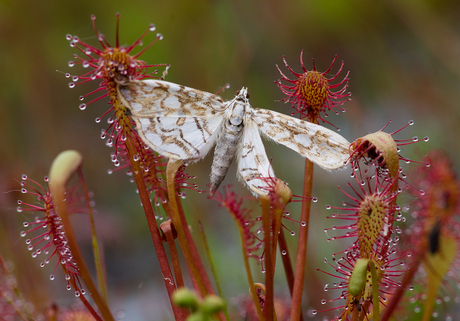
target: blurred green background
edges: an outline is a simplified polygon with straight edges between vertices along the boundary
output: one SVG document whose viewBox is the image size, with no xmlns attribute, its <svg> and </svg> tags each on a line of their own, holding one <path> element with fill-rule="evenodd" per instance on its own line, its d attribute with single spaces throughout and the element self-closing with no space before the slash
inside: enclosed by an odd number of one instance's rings
<svg viewBox="0 0 460 321">
<path fill-rule="evenodd" d="M 331 73 L 335 74 L 344 59 L 346 71 L 350 70 L 352 101 L 345 103 L 346 113 L 328 118 L 349 141 L 381 128 L 392 119 L 387 131 L 395 131 L 413 119 L 416 123 L 395 136 L 400 139 L 429 136 L 431 141 L 404 147 L 401 155 L 417 160 L 435 148 L 444 148 L 459 168 L 460 109 L 459 105 L 460 63 L 460 2 L 452 0 L 396 0 L 374 1 L 344 0 L 250 1 L 197 0 L 157 1 L 24 1 L 0 0 L 0 181 L 1 201 L 0 252 L 14 263 L 21 287 L 41 312 L 52 300 L 64 306 L 74 301 L 73 295 L 65 290 L 65 280 L 48 281 L 49 272 L 38 268 L 39 261 L 31 259 L 19 234 L 22 222 L 31 218 L 15 211 L 21 173 L 41 182 L 55 156 L 65 149 L 77 149 L 85 157 L 84 170 L 88 185 L 94 193 L 98 211 L 97 224 L 105 250 L 113 310 L 125 312 L 125 320 L 157 320 L 170 318 L 170 310 L 147 226 L 134 186 L 121 171 L 108 176 L 107 170 L 113 168 L 109 155 L 111 151 L 98 136 L 108 123 L 95 124 L 94 119 L 107 111 L 107 101 L 99 101 L 80 111 L 78 97 L 96 88 L 95 82 L 70 89 L 63 73 L 82 74 L 80 67 L 68 68 L 68 62 L 77 51 L 65 40 L 66 34 L 78 35 L 83 41 L 98 46 L 89 17 L 95 13 L 97 28 L 114 45 L 116 16 L 120 12 L 120 39 L 122 44 L 131 45 L 153 22 L 164 38 L 140 57 L 149 64 L 171 63 L 166 80 L 215 93 L 228 82 L 232 87 L 221 94 L 228 100 L 243 86 L 248 86 L 253 107 L 273 109 L 290 115 L 291 107 L 278 101 L 284 97 L 273 82 L 280 78 L 276 64 L 288 75 L 282 60 L 283 55 L 294 70 L 300 72 L 299 54 L 304 49 L 304 63 L 309 70 L 313 57 L 319 71 L 327 70 L 335 54 L 339 58 Z M 233 298 L 248 292 L 236 229 L 228 215 L 204 195 L 189 191 L 186 205 L 193 231 L 199 240 L 197 220 L 203 221 L 226 297 L 232 305 Z M 314 205 L 310 239 L 305 309 L 322 309 L 319 300 L 338 297 L 339 293 L 317 291 L 327 282 L 334 282 L 314 269 L 327 269 L 322 260 L 347 246 L 338 242 L 328 243 L 322 229 L 337 223 L 326 220 L 325 204 L 340 206 L 344 198 L 335 185 L 345 186 L 350 170 L 328 173 L 316 167 L 314 195 L 320 198 Z M 303 159 L 285 148 L 266 141 L 266 148 L 278 177 L 288 182 L 295 195 L 302 193 Z M 187 168 L 187 172 L 195 177 L 201 188 L 205 188 L 209 176 L 211 156 Z M 236 180 L 234 165 L 223 184 L 234 183 L 234 189 L 244 196 L 250 193 Z M 77 219 L 76 224 L 84 247 L 90 247 L 84 219 Z M 277 291 L 283 296 L 287 294 L 280 267 Z M 290 210 L 294 219 L 298 218 L 299 207 L 293 206 Z M 154 39 L 154 32 L 146 37 L 144 45 Z M 408 171 L 415 165 L 403 165 Z"/>
</svg>

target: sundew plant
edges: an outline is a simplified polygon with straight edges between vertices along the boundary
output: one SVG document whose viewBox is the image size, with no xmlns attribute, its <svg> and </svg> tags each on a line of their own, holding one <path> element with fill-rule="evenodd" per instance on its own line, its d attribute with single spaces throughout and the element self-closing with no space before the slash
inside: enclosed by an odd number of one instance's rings
<svg viewBox="0 0 460 321">
<path fill-rule="evenodd" d="M 117 14 L 116 37 L 113 42 L 100 33 L 92 16 L 95 39 L 82 41 L 76 34 L 64 36 L 75 52 L 68 64 L 69 70 L 65 75 L 73 92 L 87 85 L 93 86 L 89 93 L 80 93 L 80 110 L 92 108 L 98 100 L 108 102 L 108 108 L 95 119 L 113 166 L 107 170 L 123 184 L 131 183 L 140 200 L 153 245 L 148 255 L 155 256 L 162 275 L 161 284 L 154 284 L 169 297 L 169 319 L 194 321 L 219 320 L 428 320 L 437 319 L 454 320 L 459 299 L 460 225 L 458 221 L 460 186 L 448 157 L 440 150 L 429 150 L 428 137 L 403 137 L 414 120 L 395 130 L 389 120 L 383 120 L 381 129 L 360 137 L 344 137 L 328 116 L 332 114 L 342 115 L 351 98 L 349 87 L 353 71 L 345 71 L 346 63 L 332 53 L 329 67 L 322 71 L 319 65 L 327 64 L 323 59 L 309 60 L 301 50 L 299 62 L 287 60 L 280 50 L 280 59 L 265 68 L 276 68 L 280 78 L 267 81 L 266 87 L 278 90 L 284 114 L 249 107 L 249 90 L 243 87 L 231 101 L 214 94 L 168 82 L 168 71 L 175 67 L 165 62 L 141 61 L 142 54 L 166 42 L 152 23 L 132 45 L 122 45 L 118 32 L 120 18 Z M 27 218 L 22 225 L 14 227 L 31 254 L 29 264 L 37 264 L 45 270 L 50 282 L 62 276 L 66 287 L 79 305 L 63 307 L 52 294 L 45 297 L 48 309 L 35 309 L 31 298 L 24 296 L 6 256 L 0 255 L 0 320 L 132 320 L 129 314 L 121 315 L 111 299 L 111 284 L 118 282 L 108 275 L 106 264 L 111 259 L 97 233 L 94 196 L 87 184 L 83 154 L 73 148 L 57 155 L 43 181 L 25 174 L 18 179 L 23 197 L 18 202 L 17 211 Z M 216 271 L 216 256 L 207 240 L 206 216 L 214 213 L 201 213 L 199 223 L 193 209 L 184 205 L 184 199 L 208 194 L 206 201 L 225 209 L 234 224 L 228 227 L 241 237 L 238 241 L 226 246 L 239 250 L 247 287 L 237 298 L 226 295 L 221 283 L 227 277 Z M 282 154 L 269 155 L 263 146 L 273 140 L 305 157 L 304 169 L 292 168 L 303 181 L 303 190 L 291 190 L 289 184 L 274 174 L 280 166 L 291 166 Z M 338 186 L 340 194 L 327 205 L 314 196 L 313 179 L 326 169 L 335 174 L 349 172 L 349 183 Z M 314 271 L 304 269 L 311 255 L 306 245 L 319 243 L 341 248 Z M 91 258 L 82 254 L 71 219 L 75 215 L 88 221 L 93 253 Z M 194 163 L 204 158 L 215 145 L 211 172 L 211 185 L 199 186 L 192 175 Z M 312 215 L 328 217 L 323 236 L 313 235 L 309 229 Z M 309 273 L 330 277 L 330 282 L 309 290 L 305 285 Z M 225 185 L 224 175 L 234 175 L 231 161 L 236 163 L 241 184 Z M 405 157 L 406 149 L 418 147 L 419 160 Z M 321 212 L 312 214 L 311 203 L 320 203 Z M 200 231 L 190 229 L 190 222 L 200 225 Z"/>
</svg>

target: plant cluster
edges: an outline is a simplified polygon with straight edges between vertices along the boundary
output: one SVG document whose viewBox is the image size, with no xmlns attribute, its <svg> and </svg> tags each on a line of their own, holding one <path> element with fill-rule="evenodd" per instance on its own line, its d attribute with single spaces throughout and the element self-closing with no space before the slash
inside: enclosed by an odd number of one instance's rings
<svg viewBox="0 0 460 321">
<path fill-rule="evenodd" d="M 313 163 L 306 158 L 302 195 L 294 195 L 286 184 L 276 177 L 260 177 L 267 183 L 266 194 L 255 197 L 240 197 L 233 186 L 223 187 L 208 199 L 226 209 L 236 224 L 241 240 L 241 252 L 248 281 L 249 295 L 239 298 L 232 307 L 225 298 L 215 274 L 211 252 L 199 253 L 188 225 L 181 199 L 201 191 L 186 172 L 186 164 L 165 158 L 149 148 L 137 131 L 129 109 L 119 99 L 119 85 L 148 78 L 165 79 L 169 64 L 148 64 L 138 59 L 140 55 L 163 37 L 157 33 L 154 41 L 138 53 L 132 54 L 148 33 L 156 30 L 153 25 L 130 47 L 121 46 L 118 37 L 118 15 L 116 46 L 111 46 L 93 23 L 100 49 L 82 41 L 76 36 L 66 35 L 70 45 L 80 52 L 69 63 L 70 67 L 79 65 L 88 70 L 80 76 L 68 74 L 70 89 L 88 82 L 100 82 L 93 92 L 79 97 L 83 102 L 88 96 L 97 95 L 89 102 L 80 104 L 80 110 L 100 99 L 108 98 L 110 107 L 96 122 L 106 117 L 109 124 L 100 135 L 113 150 L 110 156 L 116 170 L 124 170 L 136 184 L 163 277 L 165 289 L 170 299 L 172 315 L 175 320 L 304 320 L 307 316 L 325 319 L 334 311 L 334 320 L 429 320 L 442 312 L 435 306 L 442 304 L 446 319 L 450 318 L 448 302 L 457 300 L 456 287 L 460 261 L 460 226 L 458 222 L 460 186 L 448 158 L 441 151 L 431 151 L 421 161 L 412 161 L 401 155 L 400 147 L 419 141 L 417 137 L 406 140 L 393 138 L 405 127 L 390 133 L 381 130 L 356 139 L 349 146 L 349 158 L 344 166 L 351 170 L 351 181 L 347 187 L 339 187 L 345 200 L 325 207 L 333 226 L 325 228 L 326 238 L 315 242 L 346 240 L 350 245 L 326 260 L 326 268 L 318 270 L 335 278 L 334 284 L 324 284 L 324 291 L 336 293 L 335 298 L 317 299 L 318 307 L 313 310 L 303 305 L 305 270 L 307 250 L 311 203 L 318 200 L 312 196 Z M 54 280 L 56 271 L 61 265 L 68 287 L 83 304 L 79 309 L 59 309 L 50 303 L 48 311 L 31 311 L 27 298 L 22 296 L 7 263 L 0 256 L 0 318 L 6 320 L 116 320 L 109 306 L 109 291 L 95 226 L 91 196 L 87 189 L 82 168 L 83 156 L 77 151 L 63 151 L 55 160 L 43 186 L 23 174 L 20 191 L 27 197 L 34 197 L 34 201 L 18 201 L 18 212 L 36 212 L 38 216 L 24 223 L 20 234 L 34 258 L 41 258 L 40 266 L 45 267 L 51 262 L 50 280 Z M 277 66 L 282 78 L 275 82 L 298 117 L 313 123 L 327 123 L 328 112 L 339 113 L 351 94 L 347 92 L 349 72 L 342 78 L 343 61 L 337 73 L 330 76 L 336 57 L 326 71 L 318 72 L 314 61 L 312 71 L 303 64 L 303 50 L 300 56 L 300 72 L 289 66 L 283 56 L 284 65 L 292 75 L 288 76 Z M 70 219 L 70 215 L 86 215 L 90 220 L 97 282 L 96 286 L 80 253 Z M 274 277 L 276 268 L 284 270 L 290 296 L 279 296 L 275 290 Z M 292 202 L 302 202 L 300 213 L 288 213 L 286 207 Z M 298 246 L 290 249 L 285 234 L 297 235 Z M 408 175 L 402 171 L 401 162 L 416 163 Z M 264 280 L 255 280 L 253 268 L 263 270 Z M 260 211 L 250 210 L 244 204 L 259 203 Z M 297 225 L 294 232 L 285 226 L 289 220 Z M 193 280 L 192 285 L 185 285 L 184 274 Z M 410 206 L 403 203 L 408 194 L 412 200 Z M 282 263 L 276 262 L 279 252 Z M 211 273 L 204 267 L 211 265 Z"/>
</svg>

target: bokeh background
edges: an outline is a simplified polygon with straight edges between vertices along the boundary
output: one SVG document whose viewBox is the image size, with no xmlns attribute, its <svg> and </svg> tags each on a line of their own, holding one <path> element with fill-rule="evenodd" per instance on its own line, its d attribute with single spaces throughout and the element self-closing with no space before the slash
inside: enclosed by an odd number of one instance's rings
<svg viewBox="0 0 460 321">
<path fill-rule="evenodd" d="M 99 101 L 80 112 L 78 97 L 96 88 L 94 83 L 70 89 L 63 73 L 81 74 L 79 67 L 69 68 L 68 62 L 76 51 L 65 39 L 66 34 L 78 35 L 85 42 L 98 46 L 89 17 L 95 13 L 97 28 L 114 45 L 116 13 L 120 12 L 120 38 L 122 44 L 131 45 L 153 22 L 164 38 L 140 57 L 148 63 L 171 63 L 166 80 L 215 93 L 228 83 L 232 86 L 221 95 L 228 100 L 243 86 L 248 86 L 253 107 L 273 109 L 289 115 L 291 107 L 279 101 L 284 97 L 273 82 L 280 78 L 276 64 L 286 73 L 282 59 L 283 54 L 291 67 L 300 72 L 299 54 L 304 49 L 304 63 L 310 70 L 313 57 L 320 72 L 326 70 L 336 54 L 339 60 L 330 73 L 335 74 L 343 59 L 351 78 L 349 86 L 353 99 L 344 105 L 348 112 L 328 117 L 349 141 L 381 128 L 390 120 L 389 131 L 397 130 L 411 120 L 416 122 L 394 137 L 399 139 L 430 136 L 429 142 L 404 147 L 403 156 L 417 160 L 435 148 L 442 148 L 449 154 L 457 169 L 459 164 L 460 109 L 459 105 L 460 65 L 460 2 L 452 0 L 391 0 L 377 1 L 343 0 L 251 1 L 198 0 L 154 1 L 137 0 L 123 1 L 51 1 L 0 0 L 0 250 L 5 259 L 14 264 L 14 271 L 26 296 L 42 311 L 53 301 L 64 306 L 76 301 L 71 293 L 66 291 L 63 276 L 52 282 L 47 279 L 51 272 L 38 267 L 40 261 L 32 259 L 19 235 L 23 221 L 31 219 L 29 215 L 16 213 L 17 199 L 21 198 L 18 181 L 23 173 L 41 182 L 54 158 L 62 150 L 75 149 L 83 153 L 85 177 L 97 203 L 97 226 L 104 245 L 113 310 L 125 315 L 126 320 L 167 320 L 171 314 L 150 236 L 135 188 L 124 173 L 106 174 L 113 166 L 108 155 L 112 151 L 99 136 L 108 123 L 95 124 L 94 119 L 107 111 L 107 101 Z M 189 191 L 185 203 L 191 226 L 199 241 L 197 221 L 201 220 L 205 228 L 226 298 L 232 303 L 248 292 L 236 229 L 228 215 L 204 194 Z M 347 246 L 338 242 L 327 243 L 323 229 L 337 223 L 326 220 L 325 204 L 340 206 L 344 198 L 335 186 L 345 186 L 350 170 L 328 173 L 316 168 L 314 194 L 320 199 L 313 207 L 306 286 L 305 309 L 321 309 L 320 300 L 338 297 L 339 293 L 317 291 L 332 279 L 316 271 L 317 267 L 328 270 L 322 260 Z M 303 159 L 285 148 L 266 141 L 266 148 L 278 177 L 288 182 L 294 194 L 301 194 Z M 195 176 L 200 188 L 206 188 L 211 161 L 209 157 L 203 161 L 188 167 L 187 173 Z M 90 249 L 89 238 L 84 219 L 74 221 L 84 248 Z M 244 196 L 250 193 L 236 180 L 234 165 L 223 184 L 233 184 L 235 190 Z M 287 296 L 280 268 L 277 291 L 280 296 Z M 294 219 L 298 217 L 299 206 L 289 208 Z M 156 37 L 153 32 L 145 38 L 145 45 Z M 410 204 L 410 197 L 401 200 Z M 412 165 L 404 164 L 409 172 Z"/>
</svg>

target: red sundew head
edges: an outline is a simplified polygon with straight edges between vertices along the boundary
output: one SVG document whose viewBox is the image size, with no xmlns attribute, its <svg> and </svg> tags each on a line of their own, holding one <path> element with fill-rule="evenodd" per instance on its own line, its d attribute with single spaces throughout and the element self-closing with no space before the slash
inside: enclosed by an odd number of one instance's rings
<svg viewBox="0 0 460 321">
<path fill-rule="evenodd" d="M 252 230 L 254 229 L 256 222 L 251 216 L 252 211 L 242 207 L 242 205 L 244 198 L 240 197 L 231 190 L 232 185 L 223 188 L 223 193 L 216 191 L 216 194 L 207 197 L 216 201 L 229 212 L 241 231 L 248 257 L 259 258 L 255 253 L 262 245 L 263 241 L 256 237 Z"/>
<path fill-rule="evenodd" d="M 149 68 L 162 66 L 167 67 L 162 77 L 166 74 L 169 65 L 163 64 L 148 65 L 143 61 L 136 59 L 157 41 L 163 38 L 162 34 L 156 33 L 156 39 L 137 54 L 130 55 L 134 48 L 142 45 L 142 40 L 148 32 L 155 32 L 155 27 L 152 23 L 146 32 L 139 37 L 132 45 L 126 47 L 119 45 L 119 14 L 117 14 L 116 46 L 112 46 L 108 43 L 104 36 L 97 31 L 95 24 L 95 16 L 90 17 L 92 18 L 94 31 L 100 44 L 103 49 L 99 49 L 80 40 L 77 36 L 67 35 L 66 38 L 70 43 L 71 47 L 79 49 L 83 55 L 83 58 L 75 54 L 74 57 L 77 61 L 69 61 L 69 67 L 73 67 L 77 64 L 81 64 L 85 68 L 90 68 L 90 71 L 80 76 L 73 76 L 66 73 L 67 78 L 72 78 L 72 82 L 68 84 L 71 89 L 79 84 L 96 80 L 102 80 L 98 89 L 86 95 L 80 97 L 81 101 L 86 96 L 99 91 L 107 91 L 103 96 L 114 94 L 117 83 L 136 80 L 141 80 L 145 78 L 150 78 L 159 72 L 156 70 L 149 73 Z M 87 104 L 82 104 L 79 108 L 84 109 Z M 103 97 L 98 97 L 97 100 Z"/>
<path fill-rule="evenodd" d="M 283 60 L 287 68 L 296 78 L 290 79 L 282 73 L 278 66 L 277 67 L 281 75 L 282 79 L 290 84 L 286 85 L 279 80 L 276 82 L 283 93 L 288 96 L 281 101 L 289 101 L 296 110 L 294 113 L 299 113 L 300 118 L 304 118 L 313 123 L 325 122 L 330 124 L 330 122 L 325 120 L 321 113 L 324 113 L 324 117 L 328 116 L 327 111 L 334 111 L 337 115 L 339 110 L 346 111 L 338 107 L 348 100 L 351 93 L 346 92 L 349 80 L 349 71 L 339 83 L 335 84 L 331 84 L 332 81 L 336 80 L 343 68 L 343 61 L 338 72 L 330 78 L 325 77 L 332 68 L 337 57 L 335 57 L 330 66 L 325 72 L 320 72 L 316 70 L 316 65 L 312 58 L 313 66 L 313 70 L 307 70 L 303 62 L 303 49 L 300 56 L 301 66 L 304 73 L 298 73 L 291 69 L 283 56 Z"/>
<path fill-rule="evenodd" d="M 90 102 L 91 103 L 104 97 L 109 97 L 112 107 L 102 116 L 113 113 L 108 119 L 109 127 L 102 131 L 101 138 L 106 139 L 106 146 L 115 147 L 115 152 L 110 155 L 116 170 L 126 169 L 128 175 L 132 175 L 131 162 L 130 157 L 140 165 L 146 185 L 149 192 L 154 192 L 154 202 L 158 205 L 167 201 L 166 187 L 164 181 L 164 176 L 166 163 L 163 158 L 147 147 L 134 129 L 135 125 L 130 117 L 127 108 L 122 105 L 117 96 L 117 84 L 125 82 L 147 78 L 156 78 L 157 70 L 150 72 L 152 67 L 165 67 L 165 70 L 160 78 L 164 78 L 170 65 L 164 64 L 149 65 L 137 58 L 152 45 L 163 38 L 161 34 L 156 34 L 156 39 L 137 54 L 132 54 L 133 49 L 142 44 L 142 40 L 148 32 L 152 32 L 156 29 L 153 24 L 149 26 L 148 30 L 131 45 L 126 47 L 119 45 L 118 32 L 119 15 L 117 15 L 117 27 L 116 44 L 112 47 L 103 36 L 97 30 L 95 26 L 95 17 L 92 16 L 94 31 L 102 48 L 99 49 L 84 42 L 75 36 L 66 36 L 72 46 L 80 50 L 84 58 L 75 55 L 77 62 L 69 62 L 70 68 L 79 63 L 85 68 L 91 68 L 88 72 L 80 76 L 72 76 L 73 82 L 68 85 L 72 88 L 76 85 L 94 80 L 102 80 L 97 89 L 90 93 L 80 97 L 81 101 L 87 96 L 98 92 L 102 92 L 101 96 Z M 196 184 L 191 184 L 187 181 L 192 178 L 181 169 L 176 177 L 176 187 L 197 189 Z M 85 109 L 87 104 L 81 104 L 80 108 Z M 102 117 L 98 117 L 95 122 L 100 122 Z M 181 197 L 184 193 L 179 192 Z M 108 172 L 113 173 L 114 169 Z"/>
<path fill-rule="evenodd" d="M 68 241 L 64 231 L 64 227 L 59 216 L 56 212 L 52 197 L 48 188 L 44 188 L 36 182 L 23 175 L 21 185 L 21 193 L 33 195 L 37 197 L 39 204 L 30 204 L 19 200 L 17 212 L 38 212 L 43 213 L 41 217 L 36 217 L 32 222 L 24 222 L 23 226 L 29 229 L 20 233 L 21 237 L 32 236 L 25 241 L 28 246 L 28 250 L 32 252 L 32 257 L 35 258 L 44 253 L 47 257 L 39 264 L 42 267 L 49 263 L 51 258 L 56 255 L 58 259 L 58 261 L 49 279 L 54 280 L 54 275 L 59 264 L 65 269 L 65 277 L 68 282 L 67 288 L 71 289 L 70 283 L 71 278 L 79 289 L 75 295 L 85 294 L 81 287 L 79 270 L 68 245 Z M 85 210 L 78 210 L 76 203 L 80 199 L 73 188 L 67 191 L 67 201 L 69 206 L 70 212 L 85 212 Z M 48 183 L 48 178 L 44 178 L 47 185 Z"/>
</svg>

